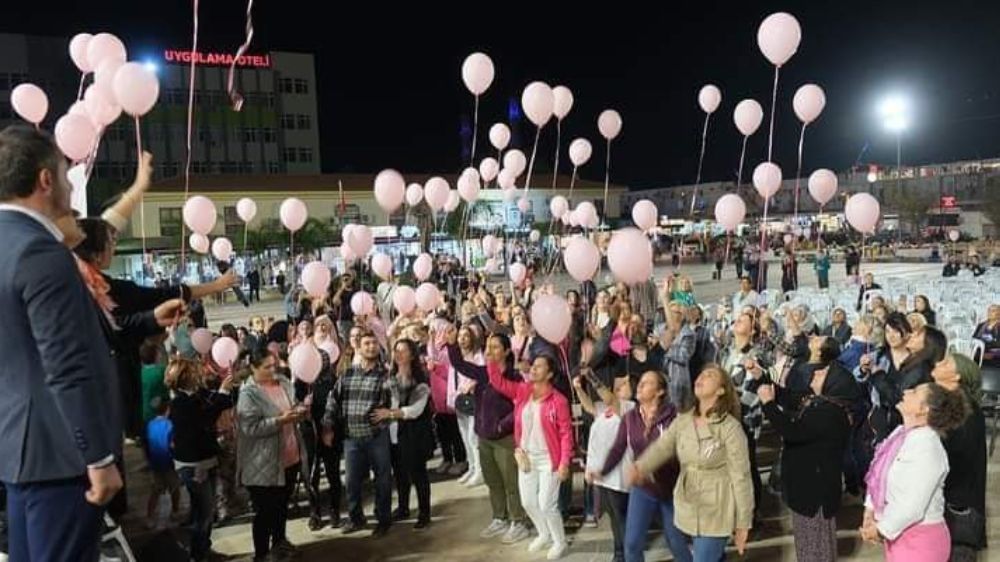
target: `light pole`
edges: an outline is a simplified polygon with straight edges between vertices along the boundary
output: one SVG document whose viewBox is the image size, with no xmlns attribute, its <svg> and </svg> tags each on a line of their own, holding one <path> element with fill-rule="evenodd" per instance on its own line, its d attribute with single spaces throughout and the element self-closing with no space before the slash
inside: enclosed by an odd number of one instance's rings
<svg viewBox="0 0 1000 562">
<path fill-rule="evenodd" d="M 878 108 L 883 121 L 884 128 L 895 135 L 897 152 L 897 166 L 896 170 L 897 178 L 897 196 L 902 197 L 901 143 L 901 134 L 908 128 L 910 121 L 910 107 L 908 101 L 903 96 L 896 94 L 884 99 Z M 899 231 L 900 243 L 902 240 L 902 221 L 899 220 Z"/>
</svg>

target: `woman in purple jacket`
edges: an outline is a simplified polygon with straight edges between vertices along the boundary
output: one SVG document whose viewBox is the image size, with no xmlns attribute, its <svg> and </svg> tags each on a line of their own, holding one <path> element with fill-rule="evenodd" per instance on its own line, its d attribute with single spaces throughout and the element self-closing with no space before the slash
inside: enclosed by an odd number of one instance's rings
<svg viewBox="0 0 1000 562">
<path fill-rule="evenodd" d="M 663 527 L 666 543 L 675 561 L 690 562 L 692 558 L 685 535 L 674 526 L 673 491 L 680 469 L 674 460 L 661 466 L 650 479 L 630 489 L 625 519 L 625 562 L 643 562 L 646 543 L 646 536 L 654 516 L 659 510 Z M 640 379 L 636 391 L 637 407 L 624 414 L 615 443 L 609 452 L 601 475 L 610 474 L 621 461 L 627 449 L 631 452 L 633 458 L 638 458 L 646 448 L 663 434 L 677 415 L 676 409 L 667 398 L 667 380 L 663 374 L 655 371 L 647 371 Z"/>
<path fill-rule="evenodd" d="M 479 439 L 480 462 L 483 478 L 488 488 L 494 520 L 479 534 L 483 539 L 503 535 L 502 542 L 507 545 L 526 539 L 531 534 L 525 524 L 526 515 L 521 502 L 518 486 L 518 470 L 514 455 L 514 422 L 512 401 L 490 385 L 487 368 L 465 360 L 457 344 L 457 329 L 453 326 L 448 326 L 446 333 L 449 361 L 458 373 L 477 382 L 474 392 L 475 404 L 475 431 Z M 519 383 L 525 381 L 514 366 L 510 340 L 505 334 L 494 333 L 487 338 L 486 359 L 488 363 L 503 365 L 503 378 Z"/>
</svg>

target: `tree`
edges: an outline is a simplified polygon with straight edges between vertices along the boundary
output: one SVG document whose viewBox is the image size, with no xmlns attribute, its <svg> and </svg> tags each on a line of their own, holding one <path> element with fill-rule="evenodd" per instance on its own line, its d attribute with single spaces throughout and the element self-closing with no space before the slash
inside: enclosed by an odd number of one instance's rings
<svg viewBox="0 0 1000 562">
<path fill-rule="evenodd" d="M 933 193 L 925 192 L 913 188 L 909 189 L 902 185 L 894 184 L 885 187 L 883 194 L 883 202 L 889 210 L 893 210 L 897 212 L 902 222 L 908 223 L 913 231 L 919 231 L 927 217 L 928 210 L 936 203 L 936 198 Z"/>
<path fill-rule="evenodd" d="M 309 218 L 304 225 L 294 236 L 294 249 L 296 253 L 311 253 L 333 244 L 333 233 L 329 224 L 316 218 Z"/>
<path fill-rule="evenodd" d="M 982 211 L 985 216 L 994 226 L 995 231 L 1000 229 L 1000 197 L 995 195 L 1000 189 L 1000 177 L 989 177 L 986 183 L 986 196 L 983 200 Z"/>
</svg>

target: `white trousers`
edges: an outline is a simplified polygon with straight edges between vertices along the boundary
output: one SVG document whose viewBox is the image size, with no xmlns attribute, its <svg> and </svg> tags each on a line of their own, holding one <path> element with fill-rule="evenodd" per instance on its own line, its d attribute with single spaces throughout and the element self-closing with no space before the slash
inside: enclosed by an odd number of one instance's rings
<svg viewBox="0 0 1000 562">
<path fill-rule="evenodd" d="M 560 484 L 557 473 L 553 471 L 548 453 L 543 454 L 529 454 L 531 468 L 529 472 L 518 471 L 518 483 L 522 506 L 534 525 L 540 537 L 547 537 L 557 544 L 565 544 L 566 542 L 562 516 L 558 505 L 558 500 Z"/>
<path fill-rule="evenodd" d="M 478 444 L 478 437 L 474 430 L 475 417 L 457 413 L 457 421 L 463 444 L 467 454 L 467 459 L 469 472 L 473 474 L 481 474 L 480 455 Z"/>
</svg>

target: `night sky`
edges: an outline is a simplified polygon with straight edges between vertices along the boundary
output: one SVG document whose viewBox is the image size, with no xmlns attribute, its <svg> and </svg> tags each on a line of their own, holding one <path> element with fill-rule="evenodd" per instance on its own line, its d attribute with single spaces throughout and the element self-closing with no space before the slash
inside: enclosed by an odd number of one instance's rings
<svg viewBox="0 0 1000 562">
<path fill-rule="evenodd" d="M 636 188 L 694 182 L 703 115 L 695 102 L 698 89 L 708 81 L 722 87 L 723 103 L 712 119 L 704 180 L 734 179 L 741 140 L 732 123 L 732 108 L 741 98 L 754 97 L 769 111 L 773 69 L 756 48 L 756 28 L 771 11 L 791 11 L 804 30 L 799 51 L 782 70 L 775 137 L 776 160 L 790 177 L 794 172 L 798 125 L 790 105 L 795 88 L 811 81 L 825 88 L 828 103 L 824 114 L 806 131 L 804 171 L 820 167 L 842 170 L 857 162 L 895 162 L 895 138 L 883 130 L 875 110 L 879 98 L 892 91 L 903 91 L 913 100 L 913 125 L 903 136 L 903 162 L 920 163 L 1000 156 L 1000 2 L 845 2 L 659 2 L 652 4 L 601 2 L 600 7 L 582 8 L 582 2 L 471 2 L 445 9 L 427 3 L 333 2 L 321 13 L 317 2 L 258 0 L 255 9 L 256 36 L 251 51 L 282 50 L 313 52 L 316 56 L 323 170 L 367 172 L 389 167 L 416 172 L 454 172 L 463 167 L 460 130 L 463 119 L 472 119 L 472 98 L 460 81 L 460 64 L 466 55 L 480 49 L 493 57 L 498 77 L 483 98 L 480 116 L 480 148 L 489 125 L 508 116 L 508 103 L 533 79 L 570 86 L 577 101 L 564 126 L 563 163 L 568 139 L 584 135 L 595 144 L 595 157 L 581 172 L 585 178 L 603 179 L 603 142 L 596 131 L 596 115 L 608 106 L 620 110 L 624 120 L 623 134 L 614 142 L 612 180 Z M 68 36 L 81 31 L 111 31 L 125 39 L 131 58 L 158 57 L 164 48 L 190 48 L 190 3 L 154 3 L 91 0 L 81 14 L 78 2 L 51 1 L 5 5 L 2 31 Z M 200 40 L 203 50 L 234 51 L 242 39 L 245 3 L 231 0 L 202 1 Z M 748 170 L 766 155 L 766 122 L 750 142 Z M 556 131 L 552 124 L 542 132 L 541 169 L 551 166 Z M 528 153 L 534 130 L 526 120 L 516 143 Z"/>
</svg>

